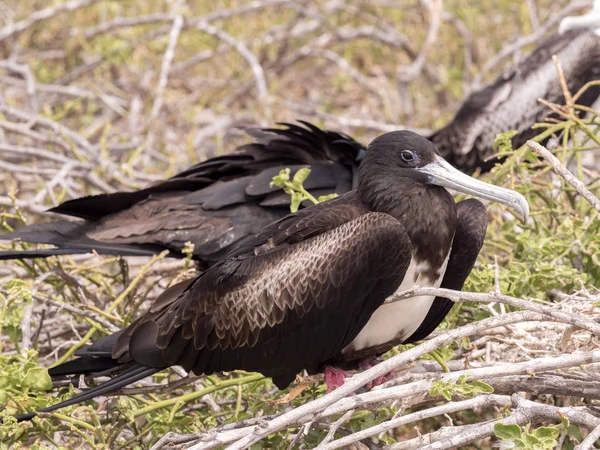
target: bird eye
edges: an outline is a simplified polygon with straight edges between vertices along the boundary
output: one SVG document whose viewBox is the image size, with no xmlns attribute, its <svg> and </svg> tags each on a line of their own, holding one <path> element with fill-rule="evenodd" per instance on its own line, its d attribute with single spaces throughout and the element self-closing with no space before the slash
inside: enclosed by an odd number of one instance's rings
<svg viewBox="0 0 600 450">
<path fill-rule="evenodd" d="M 408 150 L 402 150 L 400 154 L 401 157 L 404 162 L 412 162 L 417 159 L 417 158 L 416 154 L 412 151 Z"/>
</svg>

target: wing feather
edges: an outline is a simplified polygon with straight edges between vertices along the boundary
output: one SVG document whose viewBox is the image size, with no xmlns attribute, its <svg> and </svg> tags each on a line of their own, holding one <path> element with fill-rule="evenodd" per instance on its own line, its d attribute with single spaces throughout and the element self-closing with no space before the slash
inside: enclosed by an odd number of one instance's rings
<svg viewBox="0 0 600 450">
<path fill-rule="evenodd" d="M 313 369 L 334 356 L 355 337 L 370 316 L 397 287 L 403 278 L 411 258 L 410 241 L 402 225 L 390 216 L 380 213 L 366 213 L 312 237 L 309 231 L 317 218 L 299 217 L 292 225 L 283 221 L 272 228 L 271 233 L 278 236 L 282 244 L 263 253 L 248 252 L 230 257 L 238 262 L 233 271 L 225 264 L 225 276 L 219 263 L 181 291 L 179 297 L 170 302 L 162 301 L 164 308 L 153 307 L 149 313 L 130 326 L 119 338 L 115 348 L 117 353 L 125 351 L 127 358 L 151 367 L 179 364 L 198 373 L 238 369 L 259 370 L 267 376 L 281 377 L 281 383 L 303 368 Z M 296 243 L 290 230 L 310 236 Z M 335 277 L 341 284 L 331 282 L 333 272 Z M 210 358 L 205 353 L 215 353 Z M 286 242 L 283 235 L 292 243 Z"/>
</svg>

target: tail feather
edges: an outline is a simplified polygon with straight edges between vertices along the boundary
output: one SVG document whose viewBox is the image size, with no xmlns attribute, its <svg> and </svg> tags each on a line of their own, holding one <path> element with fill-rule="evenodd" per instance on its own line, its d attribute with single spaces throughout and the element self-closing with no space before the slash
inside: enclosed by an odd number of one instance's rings
<svg viewBox="0 0 600 450">
<path fill-rule="evenodd" d="M 86 229 L 86 224 L 81 222 L 75 222 L 63 220 L 30 225 L 22 227 L 10 233 L 0 234 L 0 240 L 7 240 L 20 239 L 24 241 L 33 243 L 50 244 L 58 245 L 70 239 L 76 239 L 85 233 Z"/>
<path fill-rule="evenodd" d="M 50 412 L 104 395 L 118 390 L 128 385 L 154 374 L 163 369 L 140 365 L 134 365 L 118 376 L 105 383 L 93 388 L 88 389 L 77 395 L 69 399 L 41 410 L 16 416 L 17 421 L 23 421 L 30 420 L 41 412 Z"/>
<path fill-rule="evenodd" d="M 120 364 L 117 361 L 111 358 L 99 358 L 90 356 L 86 356 L 69 361 L 52 368 L 48 369 L 48 373 L 53 380 L 62 377 L 76 375 L 84 375 L 106 371 Z"/>
<path fill-rule="evenodd" d="M 21 259 L 48 258 L 52 256 L 69 255 L 90 253 L 90 249 L 61 248 L 52 248 L 50 249 L 28 250 L 22 250 L 0 251 L 0 261 L 8 260 Z"/>
<path fill-rule="evenodd" d="M 0 260 L 43 258 L 52 256 L 90 253 L 95 250 L 98 254 L 126 256 L 152 256 L 166 250 L 164 246 L 148 244 L 120 244 L 98 241 L 89 238 L 85 233 L 91 225 L 66 221 L 58 221 L 26 226 L 11 233 L 0 234 L 0 240 L 20 239 L 26 242 L 54 245 L 58 248 L 17 251 L 19 250 L 0 251 Z M 172 257 L 181 256 L 176 252 L 172 252 Z"/>
<path fill-rule="evenodd" d="M 102 255 L 121 256 L 153 256 L 159 254 L 167 248 L 150 245 L 116 244 L 112 244 L 98 243 L 98 245 L 92 245 L 84 247 L 63 247 L 46 249 L 17 251 L 19 250 L 0 251 L 0 261 L 6 260 L 44 258 L 54 256 L 84 254 L 95 252 Z M 177 251 L 173 251 L 168 255 L 173 258 L 184 258 L 185 255 Z"/>
</svg>

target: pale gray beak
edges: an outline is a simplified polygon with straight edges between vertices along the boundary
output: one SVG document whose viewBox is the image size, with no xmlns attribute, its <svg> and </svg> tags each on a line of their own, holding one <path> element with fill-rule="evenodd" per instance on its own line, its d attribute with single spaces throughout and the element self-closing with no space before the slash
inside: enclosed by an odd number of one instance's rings
<svg viewBox="0 0 600 450">
<path fill-rule="evenodd" d="M 595 34 L 600 35 L 600 1 L 595 0 L 593 8 L 588 14 L 580 16 L 569 16 L 564 18 L 560 23 L 558 31 L 560 35 L 571 29 L 588 29 L 594 31 Z"/>
<path fill-rule="evenodd" d="M 525 198 L 518 192 L 486 183 L 471 177 L 457 170 L 441 157 L 436 156 L 436 161 L 415 170 L 428 176 L 428 183 L 440 186 L 488 200 L 494 201 L 515 209 L 521 215 L 523 222 L 526 222 L 529 215 L 529 207 Z"/>
</svg>

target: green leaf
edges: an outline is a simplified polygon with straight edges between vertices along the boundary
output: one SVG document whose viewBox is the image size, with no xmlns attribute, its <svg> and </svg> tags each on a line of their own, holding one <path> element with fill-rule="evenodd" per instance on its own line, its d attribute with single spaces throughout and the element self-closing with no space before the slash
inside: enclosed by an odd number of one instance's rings
<svg viewBox="0 0 600 450">
<path fill-rule="evenodd" d="M 470 375 L 461 375 L 457 380 L 457 384 L 463 384 L 467 382 L 471 377 Z"/>
<path fill-rule="evenodd" d="M 554 427 L 539 427 L 534 431 L 533 435 L 539 439 L 548 439 L 546 438 L 556 439 L 560 435 L 560 431 L 558 428 Z"/>
<path fill-rule="evenodd" d="M 523 435 L 524 441 L 525 439 L 526 444 L 529 444 L 529 447 L 533 447 L 535 445 L 540 443 L 540 440 L 535 436 L 532 434 L 526 433 Z"/>
<path fill-rule="evenodd" d="M 331 193 L 333 194 L 323 195 L 318 197 L 317 200 L 320 203 L 334 198 L 338 197 L 338 194 L 336 193 Z"/>
<path fill-rule="evenodd" d="M 299 190 L 303 188 L 303 184 L 306 179 L 307 179 L 311 172 L 311 170 L 307 168 L 300 168 L 295 174 L 292 181 L 292 186 L 297 189 Z"/>
<path fill-rule="evenodd" d="M 0 388 L 4 388 L 9 386 L 12 384 L 11 381 L 11 377 L 6 375 L 2 375 L 1 377 L 0 375 Z"/>
<path fill-rule="evenodd" d="M 511 130 L 504 133 L 497 134 L 493 146 L 493 150 L 501 152 L 506 152 L 512 150 L 512 143 L 511 139 L 518 133 L 516 130 Z"/>
<path fill-rule="evenodd" d="M 555 439 L 548 438 L 540 441 L 540 445 L 539 446 L 544 450 L 552 450 L 557 444 L 557 440 Z"/>
<path fill-rule="evenodd" d="M 300 205 L 304 199 L 305 199 L 303 194 L 298 192 L 293 192 L 291 195 L 291 202 L 290 209 L 292 213 L 294 213 L 298 211 Z"/>
<path fill-rule="evenodd" d="M 429 395 L 432 397 L 436 397 L 440 395 L 441 395 L 441 382 L 437 381 L 432 382 L 432 386 L 429 392 Z"/>
<path fill-rule="evenodd" d="M 494 392 L 494 388 L 490 385 L 486 383 L 479 381 L 476 380 L 471 383 L 476 392 L 487 393 L 492 393 Z"/>
<path fill-rule="evenodd" d="M 24 388 L 29 388 L 33 390 L 44 391 L 49 391 L 52 387 L 52 381 L 48 373 L 47 369 L 43 368 L 36 368 L 29 371 L 21 383 Z"/>
<path fill-rule="evenodd" d="M 274 176 L 271 182 L 270 183 L 270 187 L 276 186 L 282 188 L 285 186 L 286 182 L 288 182 L 290 177 L 290 170 L 289 168 L 285 168 L 280 171 L 278 175 Z"/>
<path fill-rule="evenodd" d="M 498 423 L 494 425 L 494 434 L 499 438 L 503 440 L 508 440 L 515 441 L 521 437 L 521 429 L 519 425 L 513 424 L 506 424 Z"/>
</svg>

